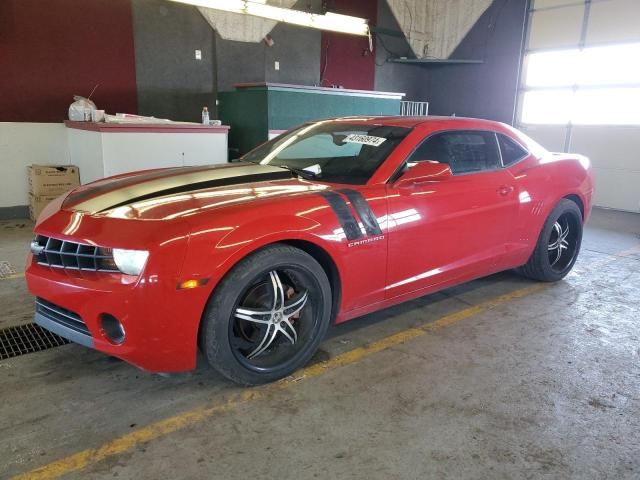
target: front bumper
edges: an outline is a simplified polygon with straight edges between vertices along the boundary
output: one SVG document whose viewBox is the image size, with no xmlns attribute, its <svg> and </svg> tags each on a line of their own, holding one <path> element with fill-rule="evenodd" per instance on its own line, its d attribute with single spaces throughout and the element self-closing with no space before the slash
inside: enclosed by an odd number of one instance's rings
<svg viewBox="0 0 640 480">
<path fill-rule="evenodd" d="M 68 241 L 114 248 L 142 249 L 150 252 L 148 261 L 141 275 L 136 277 L 114 272 L 76 270 L 38 265 L 29 254 L 25 275 L 28 289 L 35 297 L 77 317 L 75 321 L 56 321 L 50 310 L 38 308 L 35 319 L 36 323 L 72 341 L 122 359 L 143 369 L 154 372 L 174 372 L 192 369 L 196 365 L 198 328 L 211 288 L 177 289 L 188 244 L 188 226 L 182 221 L 153 222 L 104 218 L 66 210 L 56 210 L 58 200 L 38 221 L 34 233 Z M 112 315 L 122 324 L 126 333 L 124 341 L 118 345 L 110 341 L 101 326 L 102 314 Z"/>
<path fill-rule="evenodd" d="M 162 278 L 158 275 L 146 275 L 134 281 L 118 273 L 90 272 L 70 272 L 63 269 L 55 269 L 33 263 L 30 259 L 26 274 L 28 289 L 43 303 L 51 308 L 37 307 L 35 318 L 36 323 L 53 332 L 74 342 L 122 359 L 143 369 L 154 372 L 175 372 L 193 369 L 196 364 L 197 338 L 200 319 L 209 294 L 205 289 L 177 290 L 175 277 Z M 102 328 L 100 319 L 102 314 L 110 314 L 119 320 L 127 333 L 124 342 L 116 344 L 109 340 Z M 59 312 L 77 314 L 76 323 L 65 317 Z M 83 323 L 86 327 L 86 333 L 80 328 Z"/>
<path fill-rule="evenodd" d="M 71 341 L 90 348 L 94 348 L 94 343 L 93 338 L 85 323 L 79 315 L 47 301 L 41 298 L 36 298 L 35 323 L 48 330 L 58 335 Z"/>
</svg>

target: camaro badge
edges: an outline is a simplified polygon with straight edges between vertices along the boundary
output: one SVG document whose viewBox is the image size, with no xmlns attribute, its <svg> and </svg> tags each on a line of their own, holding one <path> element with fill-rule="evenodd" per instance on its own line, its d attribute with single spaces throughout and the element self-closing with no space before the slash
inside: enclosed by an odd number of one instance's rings
<svg viewBox="0 0 640 480">
<path fill-rule="evenodd" d="M 365 239 L 348 243 L 348 247 L 354 247 L 374 242 L 382 240 L 384 240 L 385 236 L 384 235 L 380 235 L 378 236 L 365 238 Z"/>
</svg>

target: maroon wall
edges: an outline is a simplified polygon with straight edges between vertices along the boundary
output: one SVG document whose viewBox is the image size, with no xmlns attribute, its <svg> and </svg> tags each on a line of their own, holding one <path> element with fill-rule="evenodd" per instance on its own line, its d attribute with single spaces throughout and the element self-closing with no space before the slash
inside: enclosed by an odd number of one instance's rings
<svg viewBox="0 0 640 480">
<path fill-rule="evenodd" d="M 323 31 L 321 38 L 321 85 L 326 86 L 336 85 L 346 88 L 373 90 L 374 86 L 375 66 L 375 47 L 373 53 L 369 51 L 369 40 L 365 37 L 333 33 Z M 330 11 L 337 13 L 367 18 L 370 25 L 376 25 L 377 5 L 377 0 L 334 0 L 326 3 Z"/>
<path fill-rule="evenodd" d="M 98 107 L 112 113 L 117 112 L 137 113 L 133 32 L 130 0 L 0 0 L 0 121 L 59 122 L 66 118 L 68 108 L 74 94 L 87 96 L 96 84 L 101 84 L 92 97 Z"/>
</svg>

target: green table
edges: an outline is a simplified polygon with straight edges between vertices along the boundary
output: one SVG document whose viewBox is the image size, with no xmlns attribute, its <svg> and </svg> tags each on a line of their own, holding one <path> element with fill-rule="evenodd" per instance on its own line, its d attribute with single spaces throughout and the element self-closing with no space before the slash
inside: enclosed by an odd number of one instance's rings
<svg viewBox="0 0 640 480">
<path fill-rule="evenodd" d="M 229 144 L 231 152 L 230 159 L 236 158 L 269 139 L 272 135 L 309 121 L 341 116 L 360 115 L 399 115 L 403 93 L 383 92 L 303 86 L 273 83 L 248 83 L 235 85 L 235 91 L 219 93 L 219 116 L 223 124 L 230 126 Z"/>
</svg>

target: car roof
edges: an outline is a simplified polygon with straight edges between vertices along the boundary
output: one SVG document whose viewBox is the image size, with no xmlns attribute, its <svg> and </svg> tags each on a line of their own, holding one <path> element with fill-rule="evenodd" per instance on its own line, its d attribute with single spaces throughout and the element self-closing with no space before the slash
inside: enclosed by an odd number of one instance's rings
<svg viewBox="0 0 640 480">
<path fill-rule="evenodd" d="M 504 125 L 499 122 L 482 119 L 465 117 L 445 116 L 349 116 L 336 118 L 333 120 L 338 121 L 361 122 L 366 124 L 377 125 L 397 126 L 400 127 L 413 128 L 419 125 L 426 125 L 434 123 L 438 123 L 438 127 L 454 128 L 490 128 L 494 129 L 499 128 Z"/>
</svg>

